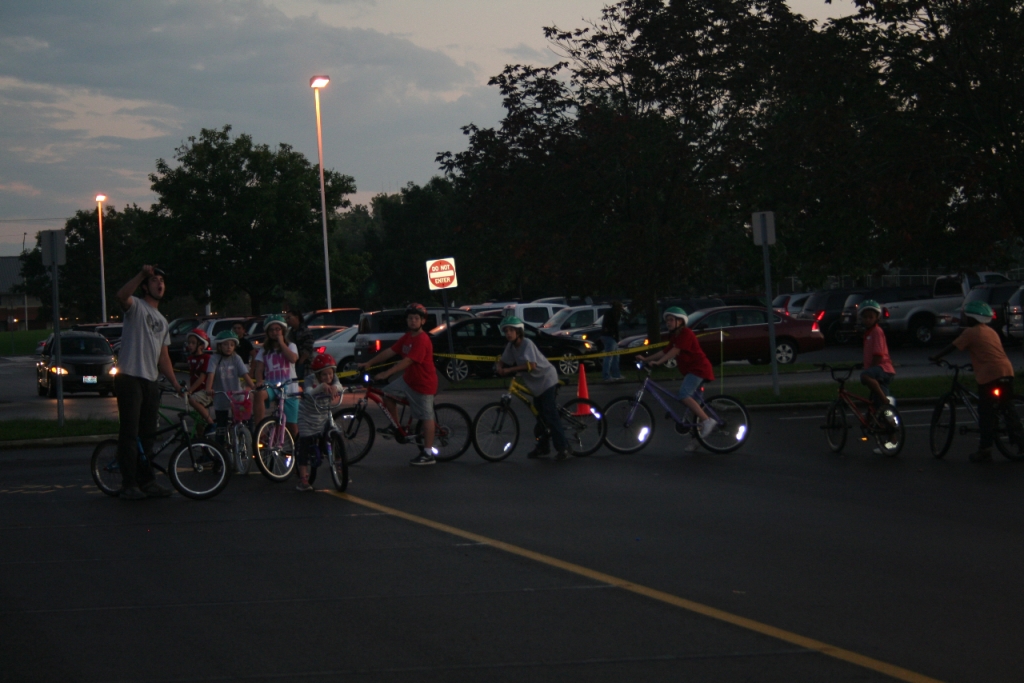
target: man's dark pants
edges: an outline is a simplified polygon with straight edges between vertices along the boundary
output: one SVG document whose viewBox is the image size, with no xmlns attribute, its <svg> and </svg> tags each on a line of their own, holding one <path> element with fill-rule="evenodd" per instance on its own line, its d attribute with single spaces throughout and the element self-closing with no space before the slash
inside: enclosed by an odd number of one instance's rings
<svg viewBox="0 0 1024 683">
<path fill-rule="evenodd" d="M 567 448 L 567 443 L 558 413 L 556 398 L 558 386 L 555 385 L 534 398 L 534 404 L 539 413 L 539 419 L 550 429 L 550 437 L 556 450 L 560 452 Z M 545 434 L 537 441 L 542 448 L 547 445 L 547 435 Z"/>
<path fill-rule="evenodd" d="M 118 440 L 118 461 L 123 481 L 123 487 L 134 486 L 142 486 L 154 480 L 154 475 L 148 459 L 144 461 L 140 458 L 137 442 L 140 437 L 145 454 L 150 453 L 154 444 L 160 398 L 160 391 L 156 382 L 121 373 L 115 376 L 115 386 L 120 424 Z"/>
</svg>

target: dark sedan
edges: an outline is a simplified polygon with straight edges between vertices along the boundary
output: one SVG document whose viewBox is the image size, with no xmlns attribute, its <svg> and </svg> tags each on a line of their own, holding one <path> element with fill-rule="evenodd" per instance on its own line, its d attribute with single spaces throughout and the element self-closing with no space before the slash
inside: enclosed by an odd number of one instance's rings
<svg viewBox="0 0 1024 683">
<path fill-rule="evenodd" d="M 502 353 L 507 343 L 498 326 L 500 320 L 487 318 L 471 318 L 452 323 L 452 334 L 455 354 L 460 354 L 496 357 Z M 567 337 L 558 337 L 541 332 L 531 324 L 525 324 L 524 336 L 534 342 L 545 357 L 558 360 L 552 361 L 562 375 L 572 375 L 578 372 L 579 362 L 574 357 L 599 351 L 598 345 L 591 342 Z M 450 380 L 457 381 L 464 379 L 471 373 L 486 376 L 494 373 L 494 361 L 468 361 L 435 357 L 435 363 L 439 371 Z M 448 339 L 446 327 L 442 325 L 430 331 L 435 354 L 448 353 Z"/>
<path fill-rule="evenodd" d="M 688 325 L 697 335 L 701 347 L 712 363 L 737 360 L 747 360 L 755 364 L 769 363 L 771 359 L 768 326 L 766 322 L 767 312 L 761 308 L 733 306 L 700 310 L 690 315 Z M 812 320 L 799 320 L 786 315 L 773 314 L 775 322 L 776 346 L 776 358 L 780 364 L 794 363 L 799 353 L 806 353 L 823 349 L 825 342 L 818 323 Z M 647 339 L 644 334 L 620 340 L 620 348 L 645 346 Z M 662 330 L 662 340 L 667 339 L 667 331 Z"/>
<path fill-rule="evenodd" d="M 68 393 L 97 391 L 101 396 L 107 396 L 113 392 L 116 359 L 109 342 L 105 337 L 97 333 L 68 331 L 61 334 L 61 362 L 58 367 L 52 337 L 47 343 L 37 364 L 37 388 L 40 396 L 56 396 L 57 374 L 62 375 L 63 391 Z"/>
</svg>

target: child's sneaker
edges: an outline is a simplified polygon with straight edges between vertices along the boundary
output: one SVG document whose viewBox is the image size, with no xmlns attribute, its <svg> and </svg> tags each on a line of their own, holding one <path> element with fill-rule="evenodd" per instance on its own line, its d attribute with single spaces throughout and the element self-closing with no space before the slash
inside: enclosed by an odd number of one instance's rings
<svg viewBox="0 0 1024 683">
<path fill-rule="evenodd" d="M 410 465 L 415 466 L 421 466 L 434 465 L 436 461 L 435 457 L 425 451 L 421 451 L 418 456 L 410 461 Z"/>
<path fill-rule="evenodd" d="M 313 486 L 307 482 L 300 481 L 299 484 L 296 485 L 295 490 L 301 492 L 313 492 L 314 490 Z"/>
<path fill-rule="evenodd" d="M 708 418 L 700 423 L 700 434 L 702 438 L 706 438 L 711 435 L 711 434 L 717 425 L 716 421 L 712 418 Z"/>
</svg>

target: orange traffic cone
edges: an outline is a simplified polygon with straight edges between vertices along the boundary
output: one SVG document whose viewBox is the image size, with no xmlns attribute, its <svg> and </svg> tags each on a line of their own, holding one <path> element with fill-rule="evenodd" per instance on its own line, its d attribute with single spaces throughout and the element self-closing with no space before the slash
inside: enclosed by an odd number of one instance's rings
<svg viewBox="0 0 1024 683">
<path fill-rule="evenodd" d="M 578 383 L 577 398 L 585 399 L 589 399 L 589 395 L 585 371 L 583 362 L 581 361 L 578 367 L 579 379 Z M 586 404 L 580 402 L 575 413 L 576 416 L 584 416 L 590 414 L 590 411 Z"/>
</svg>

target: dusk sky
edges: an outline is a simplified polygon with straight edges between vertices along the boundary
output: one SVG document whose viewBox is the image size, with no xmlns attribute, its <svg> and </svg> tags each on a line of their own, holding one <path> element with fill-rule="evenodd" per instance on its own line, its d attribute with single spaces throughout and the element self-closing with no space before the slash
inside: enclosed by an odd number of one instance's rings
<svg viewBox="0 0 1024 683">
<path fill-rule="evenodd" d="M 96 208 L 92 198 L 101 191 L 117 209 L 133 202 L 147 208 L 155 201 L 148 178 L 158 158 L 172 159 L 176 147 L 200 130 L 231 124 L 234 133 L 249 133 L 257 143 L 288 143 L 316 163 L 316 137 L 311 75 L 328 73 L 333 81 L 321 93 L 325 166 L 354 177 L 359 191 L 353 200 L 363 204 L 379 192 L 394 192 L 408 182 L 422 183 L 437 173 L 435 153 L 465 147 L 460 127 L 471 122 L 481 126 L 495 126 L 502 114 L 498 93 L 485 82 L 509 63 L 549 64 L 556 60 L 541 32 L 546 24 L 572 29 L 600 16 L 602 0 L 166 0 L 126 1 L 9 0 L 0 5 L 0 256 L 20 253 L 24 232 L 32 245 L 37 230 L 58 229 L 78 209 Z M 850 0 L 789 0 L 795 11 L 820 20 L 854 11 Z"/>
</svg>

